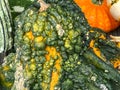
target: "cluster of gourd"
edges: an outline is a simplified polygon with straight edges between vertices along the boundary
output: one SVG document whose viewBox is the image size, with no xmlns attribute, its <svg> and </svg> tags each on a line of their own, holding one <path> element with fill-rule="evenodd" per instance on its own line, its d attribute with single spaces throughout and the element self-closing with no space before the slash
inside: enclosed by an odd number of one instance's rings
<svg viewBox="0 0 120 90">
<path fill-rule="evenodd" d="M 38 0 L 35 4 L 31 6 L 21 14 L 15 18 L 14 25 L 15 25 L 14 42 L 14 46 L 15 52 L 10 52 L 5 58 L 3 63 L 0 67 L 0 87 L 6 90 L 114 90 L 112 89 L 118 90 L 120 87 L 120 74 L 117 68 L 119 64 L 120 56 L 120 47 L 118 43 L 113 42 L 106 38 L 106 34 L 100 29 L 94 28 L 90 26 L 81 10 L 73 0 Z"/>
<path fill-rule="evenodd" d="M 120 2 L 119 0 L 74 0 L 79 6 L 82 10 L 84 12 L 85 16 L 87 19 L 89 23 L 92 27 L 96 27 L 101 29 L 105 32 L 109 32 L 117 28 L 120 24 L 120 22 L 117 22 L 113 17 L 113 14 L 115 14 L 114 16 L 117 15 L 116 19 L 118 20 L 118 18 L 119 20 L 118 15 L 120 16 L 118 10 L 119 9 L 114 8 L 114 5 L 112 5 L 117 3 L 114 1 L 118 1 Z M 111 12 L 113 12 L 112 14 L 111 16 Z"/>
</svg>

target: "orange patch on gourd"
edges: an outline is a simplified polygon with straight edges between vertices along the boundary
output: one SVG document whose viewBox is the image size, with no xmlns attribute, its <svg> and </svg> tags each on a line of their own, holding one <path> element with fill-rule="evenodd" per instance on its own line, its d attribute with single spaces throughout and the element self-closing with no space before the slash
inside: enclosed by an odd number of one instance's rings
<svg viewBox="0 0 120 90">
<path fill-rule="evenodd" d="M 113 60 L 112 59 L 112 63 L 114 67 L 115 68 L 116 68 L 120 66 L 120 57 L 119 59 Z"/>
<path fill-rule="evenodd" d="M 95 42 L 94 40 L 91 40 L 89 47 L 93 49 L 94 53 L 101 59 L 104 61 L 106 61 L 105 57 L 102 56 L 100 49 L 94 46 Z"/>
<path fill-rule="evenodd" d="M 46 62 L 49 62 L 52 57 L 55 61 L 53 66 L 56 70 L 54 71 L 53 69 L 51 76 L 50 86 L 50 90 L 54 90 L 55 87 L 58 83 L 60 75 L 61 67 L 61 60 L 62 60 L 59 52 L 57 52 L 56 48 L 51 46 L 47 46 L 46 49 L 47 53 L 48 52 L 45 56 L 46 60 Z M 46 88 L 47 84 L 43 83 L 42 83 L 43 88 L 45 86 Z M 55 59 L 57 55 L 57 59 L 55 60 Z M 45 67 L 44 66 L 44 68 L 45 68 Z M 51 67 L 50 66 L 50 68 L 51 68 Z"/>
<path fill-rule="evenodd" d="M 31 40 L 35 39 L 34 38 L 32 31 L 30 31 L 26 33 L 25 36 L 26 36 Z"/>
</svg>

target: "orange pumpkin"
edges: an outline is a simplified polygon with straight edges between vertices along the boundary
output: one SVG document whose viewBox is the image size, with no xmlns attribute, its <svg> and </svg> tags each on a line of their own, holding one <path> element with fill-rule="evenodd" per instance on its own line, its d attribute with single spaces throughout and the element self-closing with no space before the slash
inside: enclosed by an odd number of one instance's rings
<svg viewBox="0 0 120 90">
<path fill-rule="evenodd" d="M 101 29 L 105 32 L 109 32 L 113 30 L 119 26 L 120 24 L 120 22 L 117 22 L 111 15 L 109 9 L 107 5 L 107 1 L 105 0 L 74 0 L 74 1 L 81 9 L 85 15 L 86 19 L 87 19 L 89 24 L 93 27 L 96 27 Z M 97 1 L 94 3 L 93 1 Z M 96 3 L 96 2 L 100 2 L 98 3 Z"/>
</svg>

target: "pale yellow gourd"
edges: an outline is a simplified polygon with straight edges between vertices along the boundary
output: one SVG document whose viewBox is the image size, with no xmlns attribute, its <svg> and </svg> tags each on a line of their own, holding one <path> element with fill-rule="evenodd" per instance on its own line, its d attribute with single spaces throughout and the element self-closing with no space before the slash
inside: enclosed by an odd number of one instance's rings
<svg viewBox="0 0 120 90">
<path fill-rule="evenodd" d="M 110 12 L 114 19 L 118 21 L 120 21 L 120 0 L 107 0 L 107 5 L 109 6 Z"/>
</svg>

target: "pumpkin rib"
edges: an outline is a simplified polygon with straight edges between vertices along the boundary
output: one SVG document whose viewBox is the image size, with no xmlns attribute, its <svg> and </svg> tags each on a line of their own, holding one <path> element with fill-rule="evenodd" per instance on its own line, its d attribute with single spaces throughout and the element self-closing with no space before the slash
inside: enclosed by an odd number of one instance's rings
<svg viewBox="0 0 120 90">
<path fill-rule="evenodd" d="M 93 17 L 95 21 L 97 21 L 96 23 L 91 23 L 92 26 L 96 28 L 97 27 L 95 27 L 98 22 L 99 24 L 99 21 L 97 20 L 97 16 L 94 16 L 94 13 L 93 16 Z M 94 10 L 95 14 L 97 13 L 97 7 L 94 8 L 94 6 L 91 10 L 95 9 Z"/>
<path fill-rule="evenodd" d="M 103 16 L 99 18 L 105 18 L 107 19 L 103 20 L 102 21 L 104 23 L 106 23 L 101 25 L 103 26 L 99 25 L 101 27 L 98 27 L 103 29 L 107 31 L 105 32 L 110 32 L 106 30 L 110 25 L 111 27 L 111 24 L 110 23 L 106 24 L 108 22 L 110 22 L 110 20 L 108 18 L 107 20 L 108 16 L 109 15 L 105 14 L 100 16 Z M 98 14 L 97 17 L 99 14 L 105 13 L 105 9 L 104 11 L 101 7 L 100 10 L 101 8 L 100 12 L 98 11 L 100 13 L 96 13 Z M 97 21 L 101 22 L 101 20 L 101 19 Z M 101 12 L 102 12 L 103 13 L 101 13 Z M 103 28 L 103 27 L 104 27 L 105 28 Z"/>
<path fill-rule="evenodd" d="M 105 23 L 110 22 L 110 20 L 108 18 L 108 14 L 104 14 L 102 13 L 106 13 L 104 9 L 106 8 L 105 5 L 106 5 L 106 1 L 104 0 L 103 0 L 102 5 L 98 5 L 94 7 L 96 7 L 96 21 L 99 21 L 96 23 L 96 27 L 98 23 L 98 28 L 102 28 L 102 29 L 107 31 L 105 32 L 110 32 L 106 30 L 110 25 L 110 28 L 112 24 L 109 25 Z M 100 19 L 103 18 L 107 18 L 103 20 Z M 103 22 L 105 24 L 100 24 Z M 93 5 L 95 5 L 94 3 Z M 100 17 L 99 18 L 99 16 L 100 16 Z"/>
<path fill-rule="evenodd" d="M 96 7 L 96 22 L 97 20 L 96 26 L 98 23 L 98 28 L 101 28 L 102 24 L 101 26 L 101 17 L 103 17 L 101 14 L 101 6 L 100 8 L 98 7 Z M 99 10 L 97 9 L 99 8 Z"/>
<path fill-rule="evenodd" d="M 116 22 L 114 23 L 110 23 L 110 27 L 118 26 L 118 22 L 115 21 L 112 17 L 107 9 L 109 9 L 104 6 L 105 9 L 104 10 L 108 13 L 106 14 L 108 17 L 109 19 L 110 17 L 109 22 Z M 114 29 L 113 27 L 112 29 Z M 108 30 L 108 32 L 109 32 L 109 31 Z"/>
<path fill-rule="evenodd" d="M 117 23 L 119 23 L 115 20 L 113 18 L 109 13 L 109 11 L 106 10 L 106 12 L 108 12 L 107 15 L 109 19 L 110 17 L 109 21 L 110 19 L 110 22 L 117 22 L 115 23 L 111 23 L 110 26 L 111 27 L 117 26 L 118 24 Z M 114 29 L 113 27 L 112 29 Z M 108 32 L 109 32 L 109 31 L 108 30 Z"/>
<path fill-rule="evenodd" d="M 86 17 L 88 19 L 88 21 L 91 25 L 95 26 L 96 25 L 96 23 L 92 23 L 92 22 L 90 22 L 90 19 L 94 19 L 95 20 L 96 18 L 94 17 L 94 13 L 91 13 L 91 12 L 83 12 L 86 15 Z M 94 7 L 91 8 L 91 6 L 85 6 L 85 8 L 84 7 L 82 11 L 87 11 L 89 7 L 90 8 L 90 10 L 93 10 L 94 9 L 96 11 L 96 9 Z M 92 14 L 93 14 L 93 15 Z M 90 17 L 89 16 L 90 16 Z M 89 17 L 89 18 L 88 17 Z M 91 18 L 92 17 L 92 18 Z"/>
</svg>

